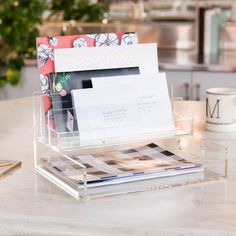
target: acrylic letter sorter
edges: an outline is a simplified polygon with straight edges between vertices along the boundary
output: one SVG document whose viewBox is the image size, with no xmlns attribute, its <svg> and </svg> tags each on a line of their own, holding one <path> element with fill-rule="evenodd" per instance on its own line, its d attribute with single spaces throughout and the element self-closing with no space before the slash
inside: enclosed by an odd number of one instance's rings
<svg viewBox="0 0 236 236">
<path fill-rule="evenodd" d="M 77 199 L 86 199 L 126 193 L 167 188 L 225 178 L 225 168 L 226 149 L 222 146 L 202 139 L 193 138 L 193 119 L 184 115 L 183 103 L 181 99 L 173 99 L 170 103 L 165 74 L 158 71 L 157 45 L 153 43 L 147 44 L 138 44 L 136 33 L 119 33 L 79 35 L 37 38 L 37 51 L 38 63 L 42 85 L 42 93 L 34 93 L 34 148 L 35 168 L 39 173 Z"/>
<path fill-rule="evenodd" d="M 59 132 L 53 129 L 50 125 L 50 116 L 45 117 L 44 108 L 44 95 L 40 93 L 34 93 L 34 127 L 35 131 L 34 142 L 34 149 L 35 167 L 36 171 L 53 183 L 77 199 L 89 199 L 97 197 L 101 197 L 134 192 L 157 190 L 221 179 L 226 178 L 226 162 L 227 152 L 225 148 L 212 142 L 199 139 L 193 137 L 193 118 L 185 117 L 181 111 L 183 108 L 183 101 L 177 100 L 172 101 L 173 114 L 179 114 L 174 117 L 176 130 L 176 134 L 157 134 L 151 133 L 133 137 L 123 137 L 110 139 L 106 137 L 100 140 L 91 140 L 90 144 L 81 144 L 78 131 L 64 132 Z"/>
</svg>

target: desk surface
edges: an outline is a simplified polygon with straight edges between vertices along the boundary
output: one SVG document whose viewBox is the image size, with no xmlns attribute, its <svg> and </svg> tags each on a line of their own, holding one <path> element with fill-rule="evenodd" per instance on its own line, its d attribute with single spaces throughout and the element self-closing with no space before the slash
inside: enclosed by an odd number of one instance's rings
<svg viewBox="0 0 236 236">
<path fill-rule="evenodd" d="M 0 103 L 1 114 L 0 119 L 0 159 L 16 159 L 22 161 L 22 167 L 11 174 L 0 179 L 0 235 L 53 235 L 57 236 L 86 235 L 116 236 L 121 235 L 155 235 L 168 236 L 172 235 L 227 236 L 236 235 L 236 154 L 231 154 L 229 158 L 229 176 L 227 180 L 217 181 L 213 183 L 193 185 L 171 189 L 118 196 L 92 200 L 87 202 L 79 202 L 36 173 L 33 168 L 33 141 L 32 98 L 23 98 L 23 99 L 4 101 Z M 202 135 L 202 117 L 204 113 L 204 103 L 198 102 L 184 102 L 185 110 L 196 117 L 197 135 Z M 205 134 L 214 137 L 218 134 Z"/>
</svg>

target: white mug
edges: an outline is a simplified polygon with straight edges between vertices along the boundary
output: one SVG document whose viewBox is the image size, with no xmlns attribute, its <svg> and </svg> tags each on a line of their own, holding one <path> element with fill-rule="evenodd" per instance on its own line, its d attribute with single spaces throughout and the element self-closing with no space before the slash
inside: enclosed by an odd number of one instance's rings
<svg viewBox="0 0 236 236">
<path fill-rule="evenodd" d="M 231 132 L 236 131 L 236 89 L 234 88 L 211 88 L 206 90 L 206 129 L 210 131 L 221 132 Z"/>
</svg>

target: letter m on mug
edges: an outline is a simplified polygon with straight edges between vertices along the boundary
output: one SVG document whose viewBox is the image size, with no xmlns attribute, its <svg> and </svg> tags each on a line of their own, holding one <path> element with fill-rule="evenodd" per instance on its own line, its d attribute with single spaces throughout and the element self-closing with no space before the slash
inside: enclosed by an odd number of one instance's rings
<svg viewBox="0 0 236 236">
<path fill-rule="evenodd" d="M 220 117 L 220 101 L 218 98 L 216 101 L 213 105 L 211 103 L 211 107 L 208 100 L 208 98 L 206 98 L 206 116 L 211 118 L 215 118 L 219 119 Z"/>
</svg>

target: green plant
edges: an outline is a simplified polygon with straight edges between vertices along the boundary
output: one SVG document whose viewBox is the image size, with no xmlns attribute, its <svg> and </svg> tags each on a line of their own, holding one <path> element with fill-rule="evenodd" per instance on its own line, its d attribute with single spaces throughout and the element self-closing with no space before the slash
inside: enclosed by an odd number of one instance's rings
<svg viewBox="0 0 236 236">
<path fill-rule="evenodd" d="M 0 85 L 6 83 L 17 84 L 20 78 L 20 72 L 21 68 L 24 63 L 24 58 L 32 56 L 35 51 L 35 39 L 38 35 L 38 31 L 36 25 L 41 22 L 41 17 L 46 5 L 45 0 L 2 0 L 0 4 L 0 71 L 1 69 L 0 77 Z"/>
<path fill-rule="evenodd" d="M 61 13 L 62 15 L 63 20 L 76 20 L 86 22 L 93 22 L 100 21 L 103 17 L 103 16 L 105 9 L 104 5 L 100 3 L 92 3 L 91 1 L 87 0 L 66 0 L 68 1 L 62 0 L 52 0 L 50 9 L 52 14 L 50 15 Z"/>
</svg>

